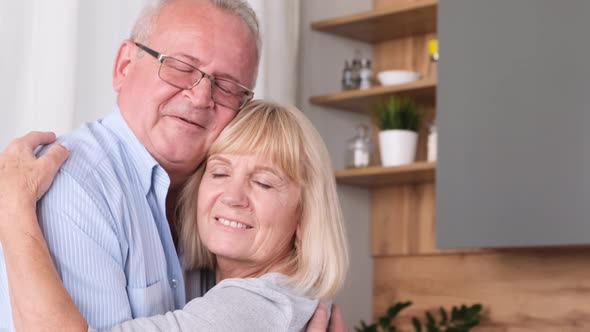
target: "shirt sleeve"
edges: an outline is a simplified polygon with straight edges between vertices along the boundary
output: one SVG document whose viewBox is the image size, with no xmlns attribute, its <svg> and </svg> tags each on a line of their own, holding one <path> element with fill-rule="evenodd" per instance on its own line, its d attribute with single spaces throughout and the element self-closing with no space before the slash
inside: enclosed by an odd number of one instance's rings
<svg viewBox="0 0 590 332">
<path fill-rule="evenodd" d="M 132 318 L 130 305 L 126 289 L 127 280 L 124 270 L 124 249 L 111 220 L 106 211 L 109 207 L 87 193 L 82 186 L 64 171 L 60 171 L 50 190 L 38 204 L 38 217 L 56 268 L 65 286 L 79 309 L 91 326 L 105 328 Z"/>
<path fill-rule="evenodd" d="M 181 310 L 147 318 L 140 318 L 117 325 L 109 332 L 141 332 L 172 331 L 176 332 L 199 331 L 299 331 L 303 330 L 314 311 L 317 305 L 317 301 L 297 297 L 281 291 L 266 286 L 257 279 L 242 279 L 229 285 L 215 287 L 203 297 L 192 300 Z M 96 331 L 92 329 L 88 331 Z"/>
</svg>

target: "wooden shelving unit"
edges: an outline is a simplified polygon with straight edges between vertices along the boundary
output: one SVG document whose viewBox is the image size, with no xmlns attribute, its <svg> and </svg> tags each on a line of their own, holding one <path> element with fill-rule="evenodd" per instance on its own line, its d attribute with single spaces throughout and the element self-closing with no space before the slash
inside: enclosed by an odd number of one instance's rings
<svg viewBox="0 0 590 332">
<path fill-rule="evenodd" d="M 376 187 L 392 185 L 411 184 L 427 182 L 433 182 L 435 178 L 435 170 L 436 166 L 435 162 L 418 162 L 402 166 L 388 167 L 370 167 L 364 168 L 339 170 L 335 172 L 337 183 L 369 187 Z"/>
<path fill-rule="evenodd" d="M 310 103 L 321 106 L 357 112 L 367 112 L 375 105 L 384 100 L 386 96 L 393 94 L 397 94 L 410 96 L 425 103 L 432 104 L 435 102 L 436 90 L 436 80 L 432 79 L 424 79 L 417 81 L 403 84 L 388 86 L 378 86 L 363 90 L 353 90 L 338 92 L 315 96 L 310 97 Z"/>
<path fill-rule="evenodd" d="M 422 73 L 424 77 L 419 81 L 389 86 L 375 86 L 365 90 L 342 91 L 309 97 L 311 104 L 347 111 L 369 114 L 377 104 L 391 95 L 410 96 L 422 105 L 426 124 L 436 115 L 437 70 L 432 70 L 427 50 L 428 39 L 436 38 L 438 0 L 374 0 L 375 10 L 321 21 L 311 24 L 314 30 L 373 43 L 373 71 L 392 69 L 404 69 Z M 372 257 L 439 254 L 435 244 L 435 189 L 436 163 L 425 161 L 427 129 L 423 128 L 419 132 L 416 163 L 394 167 L 383 167 L 377 166 L 360 169 L 347 169 L 335 171 L 336 183 L 365 187 L 369 189 L 371 198 Z"/>
<path fill-rule="evenodd" d="M 345 37 L 372 43 L 376 43 L 392 39 L 426 33 L 435 32 L 437 25 L 437 0 L 419 0 L 406 3 L 401 2 L 390 5 L 384 8 L 362 13 L 320 21 L 312 24 L 312 29 Z"/>
<path fill-rule="evenodd" d="M 429 123 L 436 113 L 436 93 L 437 87 L 436 70 L 431 70 L 427 47 L 428 40 L 436 37 L 438 0 L 374 0 L 374 10 L 367 12 L 320 21 L 312 24 L 314 30 L 372 43 L 373 73 L 389 69 L 404 69 L 422 73 L 425 78 L 411 83 L 389 86 L 376 86 L 369 89 L 344 91 L 313 96 L 309 99 L 311 104 L 346 111 L 353 111 L 367 114 L 380 102 L 392 94 L 412 97 L 419 103 L 427 115 L 425 121 Z M 454 251 L 436 249 L 435 204 L 436 163 L 423 161 L 426 157 L 426 132 L 425 127 L 418 133 L 417 163 L 393 167 L 374 167 L 338 170 L 334 173 L 337 183 L 368 188 L 370 196 L 371 243 L 370 250 L 375 266 L 391 269 L 391 260 L 424 259 L 450 256 L 456 253 L 465 254 L 464 250 Z M 393 279 L 386 282 L 374 277 L 384 290 L 396 289 L 400 286 Z M 374 312 L 381 313 L 386 308 L 385 304 L 375 303 Z M 374 294 L 374 299 L 380 298 L 378 294 Z"/>
</svg>

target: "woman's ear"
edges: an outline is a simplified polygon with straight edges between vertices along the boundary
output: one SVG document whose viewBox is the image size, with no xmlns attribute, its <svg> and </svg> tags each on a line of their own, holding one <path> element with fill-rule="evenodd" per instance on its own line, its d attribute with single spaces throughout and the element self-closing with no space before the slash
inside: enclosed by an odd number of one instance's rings
<svg viewBox="0 0 590 332">
<path fill-rule="evenodd" d="M 124 82 L 128 74 L 130 66 L 136 57 L 136 47 L 133 41 L 127 39 L 122 42 L 118 50 L 115 60 L 113 68 L 112 77 L 112 82 L 114 90 L 119 93 Z"/>
</svg>

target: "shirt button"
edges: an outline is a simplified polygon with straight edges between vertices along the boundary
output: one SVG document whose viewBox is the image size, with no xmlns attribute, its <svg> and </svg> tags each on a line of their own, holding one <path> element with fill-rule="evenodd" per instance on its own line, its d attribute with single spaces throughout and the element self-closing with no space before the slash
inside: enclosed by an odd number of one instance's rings
<svg viewBox="0 0 590 332">
<path fill-rule="evenodd" d="M 170 287 L 174 289 L 177 287 L 177 280 L 175 279 L 171 279 L 170 282 Z"/>
</svg>

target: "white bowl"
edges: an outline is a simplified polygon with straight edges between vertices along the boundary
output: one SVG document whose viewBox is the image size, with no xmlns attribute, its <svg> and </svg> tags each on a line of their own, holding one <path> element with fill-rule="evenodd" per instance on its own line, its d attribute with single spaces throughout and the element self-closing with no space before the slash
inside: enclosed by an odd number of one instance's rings
<svg viewBox="0 0 590 332">
<path fill-rule="evenodd" d="M 377 74 L 377 77 L 381 85 L 390 85 L 401 84 L 410 82 L 418 80 L 421 76 L 421 74 L 417 72 L 405 70 L 388 70 L 386 71 L 382 71 Z"/>
</svg>

